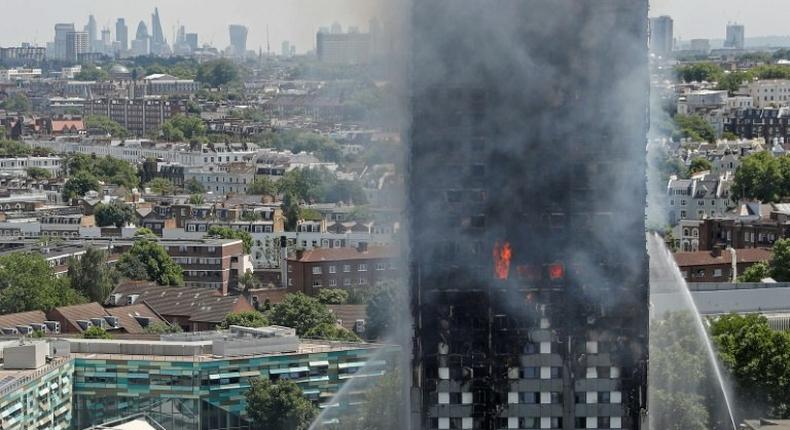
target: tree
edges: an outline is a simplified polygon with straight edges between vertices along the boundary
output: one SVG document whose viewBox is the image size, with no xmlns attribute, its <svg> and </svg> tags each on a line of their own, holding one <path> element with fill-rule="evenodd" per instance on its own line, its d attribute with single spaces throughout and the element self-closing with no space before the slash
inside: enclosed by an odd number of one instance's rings
<svg viewBox="0 0 790 430">
<path fill-rule="evenodd" d="M 91 115 L 86 117 L 85 118 L 85 127 L 90 130 L 95 129 L 101 130 L 105 133 L 113 137 L 118 138 L 125 139 L 129 134 L 128 130 L 115 121 L 109 118 L 104 116 Z"/>
<path fill-rule="evenodd" d="M 9 112 L 24 113 L 29 113 L 32 109 L 32 105 L 30 101 L 27 96 L 23 93 L 15 93 L 15 94 L 8 96 L 0 105 L 3 109 Z"/>
<path fill-rule="evenodd" d="M 68 172 L 73 176 L 81 172 L 89 174 L 104 182 L 110 183 L 125 187 L 130 189 L 139 186 L 139 181 L 138 172 L 135 166 L 128 162 L 123 160 L 108 156 L 104 157 L 94 157 L 82 154 L 76 154 L 69 157 L 66 164 Z"/>
<path fill-rule="evenodd" d="M 208 237 L 218 237 L 224 239 L 241 239 L 243 242 L 244 254 L 250 254 L 253 240 L 249 232 L 238 230 L 234 230 L 228 227 L 224 227 L 216 225 L 210 227 L 206 235 Z"/>
<path fill-rule="evenodd" d="M 256 430 L 307 430 L 318 413 L 318 409 L 308 400 L 304 397 L 302 391 L 296 383 L 286 380 L 279 380 L 275 382 L 258 378 L 250 380 L 250 388 L 245 395 L 246 403 L 246 411 Z"/>
<path fill-rule="evenodd" d="M 256 288 L 260 285 L 260 281 L 255 276 L 251 270 L 247 270 L 239 279 L 238 284 L 239 282 L 239 289 L 242 291 L 247 291 Z"/>
<path fill-rule="evenodd" d="M 322 160 L 336 162 L 341 161 L 342 155 L 342 151 L 336 141 L 326 136 L 302 130 L 290 130 L 286 131 L 267 133 L 261 136 L 257 142 L 259 146 L 281 150 L 289 150 L 295 153 L 303 152 L 314 153 Z"/>
<path fill-rule="evenodd" d="M 394 369 L 387 372 L 384 376 L 380 377 L 376 384 L 365 392 L 365 403 L 359 406 L 360 413 L 356 420 L 351 422 L 343 421 L 343 427 L 349 430 L 400 430 L 404 428 L 402 408 L 403 402 L 403 392 L 400 372 Z"/>
<path fill-rule="evenodd" d="M 99 203 L 96 208 L 94 214 L 96 219 L 97 225 L 101 227 L 113 225 L 120 228 L 131 222 L 135 219 L 135 214 L 133 208 L 124 202 L 116 199 L 107 204 Z"/>
<path fill-rule="evenodd" d="M 361 342 L 361 339 L 354 333 L 340 326 L 336 324 L 321 324 L 311 328 L 302 335 L 306 338 L 328 340 L 332 341 L 353 342 Z"/>
<path fill-rule="evenodd" d="M 368 317 L 365 336 L 369 339 L 376 339 L 393 333 L 399 322 L 400 315 L 405 311 L 405 305 L 406 301 L 404 289 L 400 284 L 394 281 L 388 281 L 383 284 L 374 291 L 367 304 L 367 315 Z"/>
<path fill-rule="evenodd" d="M 716 138 L 716 132 L 712 125 L 705 120 L 701 115 L 687 115 L 677 114 L 674 118 L 676 126 L 676 131 L 673 135 L 673 139 L 686 138 L 698 142 L 704 141 L 711 142 L 715 142 Z"/>
<path fill-rule="evenodd" d="M 258 195 L 275 196 L 277 193 L 277 187 L 275 183 L 267 176 L 259 176 L 254 179 L 252 183 L 247 186 L 247 194 L 254 195 Z"/>
<path fill-rule="evenodd" d="M 81 71 L 74 76 L 74 79 L 78 81 L 104 81 L 109 80 L 109 73 L 98 67 L 92 64 L 87 64 L 82 66 Z"/>
<path fill-rule="evenodd" d="M 780 239 L 773 243 L 772 252 L 772 256 L 769 264 L 771 276 L 774 279 L 779 282 L 786 282 L 790 281 L 790 239 Z"/>
<path fill-rule="evenodd" d="M 185 186 L 185 190 L 190 194 L 202 194 L 206 192 L 205 188 L 194 176 L 188 181 L 186 182 Z"/>
<path fill-rule="evenodd" d="M 201 118 L 192 116 L 177 115 L 164 122 L 162 126 L 162 134 L 165 140 L 173 142 L 178 142 L 186 140 L 190 141 L 205 136 L 207 129 L 206 125 Z"/>
<path fill-rule="evenodd" d="M 175 187 L 171 181 L 167 179 L 160 177 L 156 177 L 145 185 L 153 192 L 159 194 L 163 196 L 173 193 Z"/>
<path fill-rule="evenodd" d="M 181 267 L 174 262 L 163 247 L 153 240 L 144 238 L 135 241 L 131 248 L 121 256 L 117 264 L 117 268 L 121 274 L 130 279 L 155 281 L 161 285 L 183 285 L 183 271 Z"/>
<path fill-rule="evenodd" d="M 766 318 L 757 314 L 745 315 L 730 314 L 711 321 L 710 332 L 720 357 L 734 380 L 734 391 L 737 395 L 736 403 L 742 416 L 768 416 L 780 418 L 790 418 L 790 400 L 786 394 L 790 388 L 790 346 L 790 333 L 771 330 Z"/>
<path fill-rule="evenodd" d="M 204 63 L 198 68 L 195 80 L 211 85 L 213 87 L 218 87 L 226 85 L 238 79 L 239 77 L 239 71 L 237 66 L 233 62 L 223 59 Z"/>
<path fill-rule="evenodd" d="M 731 73 L 727 73 L 722 75 L 718 82 L 717 89 L 722 90 L 728 90 L 729 95 L 733 95 L 738 92 L 742 84 L 751 80 L 753 74 L 745 72 L 733 72 Z"/>
<path fill-rule="evenodd" d="M 50 179 L 52 175 L 49 170 L 43 168 L 37 167 L 27 167 L 26 172 L 27 176 L 35 180 Z"/>
<path fill-rule="evenodd" d="M 146 227 L 141 227 L 136 230 L 135 235 L 135 239 L 151 239 L 156 240 L 157 236 L 152 230 Z"/>
<path fill-rule="evenodd" d="M 231 313 L 227 315 L 225 320 L 222 325 L 223 328 L 227 328 L 232 325 L 255 328 L 262 327 L 269 325 L 268 319 L 261 313 L 257 311 L 247 311 L 241 312 Z"/>
<path fill-rule="evenodd" d="M 763 262 L 758 262 L 745 270 L 738 278 L 738 282 L 761 282 L 763 279 L 771 277 L 771 272 L 770 268 L 767 263 Z"/>
<path fill-rule="evenodd" d="M 348 301 L 349 295 L 347 291 L 340 289 L 323 289 L 319 291 L 316 297 L 320 303 L 328 305 L 335 305 L 346 304 Z"/>
<path fill-rule="evenodd" d="M 97 326 L 91 326 L 86 329 L 83 333 L 83 338 L 88 339 L 112 339 L 112 337 L 104 328 Z"/>
<path fill-rule="evenodd" d="M 335 319 L 333 315 L 326 306 L 314 298 L 301 293 L 287 294 L 283 301 L 275 306 L 268 316 L 271 323 L 296 329 L 298 335 L 303 335 L 313 328 L 323 324 L 335 324 Z"/>
<path fill-rule="evenodd" d="M 4 314 L 37 310 L 48 311 L 56 307 L 81 303 L 85 303 L 85 299 L 69 286 L 66 280 L 57 278 L 46 260 L 41 254 L 17 252 L 0 256 L 0 313 Z"/>
<path fill-rule="evenodd" d="M 80 259 L 72 257 L 69 260 L 67 276 L 71 287 L 91 301 L 96 302 L 103 303 L 111 293 L 118 280 L 118 274 L 107 263 L 107 256 L 106 252 L 92 247 L 88 247 Z"/>
<path fill-rule="evenodd" d="M 695 158 L 690 162 L 689 172 L 692 174 L 698 173 L 704 171 L 710 171 L 712 168 L 712 164 L 707 159 L 699 157 L 701 158 Z"/>
<path fill-rule="evenodd" d="M 205 199 L 203 195 L 201 194 L 191 194 L 188 201 L 190 205 L 201 205 L 205 203 Z"/>
<path fill-rule="evenodd" d="M 181 333 L 183 330 L 179 325 L 175 324 L 170 324 L 166 322 L 154 321 L 144 328 L 145 333 L 152 334 L 162 334 Z"/>
<path fill-rule="evenodd" d="M 712 63 L 700 63 L 688 65 L 680 66 L 676 68 L 676 72 L 680 80 L 687 83 L 696 82 L 715 82 L 722 78 L 723 74 L 721 67 Z"/>
<path fill-rule="evenodd" d="M 7 157 L 14 157 L 31 155 L 33 151 L 32 147 L 22 142 L 10 140 L 0 140 L 0 156 Z"/>
<path fill-rule="evenodd" d="M 301 217 L 301 208 L 294 196 L 290 193 L 286 193 L 283 199 L 282 210 L 285 217 L 285 231 L 295 231 L 296 228 Z"/>
<path fill-rule="evenodd" d="M 784 181 L 781 171 L 779 161 L 769 153 L 765 152 L 759 152 L 742 158 L 741 164 L 736 171 L 732 187 L 731 188 L 734 200 L 749 199 L 757 199 L 763 202 L 770 202 L 777 201 L 783 193 L 781 187 Z"/>
<path fill-rule="evenodd" d="M 71 199 L 83 196 L 89 191 L 97 191 L 101 188 L 98 179 L 90 173 L 84 172 L 79 172 L 72 176 L 65 184 L 62 192 L 64 200 L 71 200 Z"/>
</svg>

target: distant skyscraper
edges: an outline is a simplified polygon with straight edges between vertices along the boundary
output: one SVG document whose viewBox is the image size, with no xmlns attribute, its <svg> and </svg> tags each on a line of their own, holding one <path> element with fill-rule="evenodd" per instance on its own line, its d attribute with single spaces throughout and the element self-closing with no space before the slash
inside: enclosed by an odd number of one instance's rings
<svg viewBox="0 0 790 430">
<path fill-rule="evenodd" d="M 726 28 L 726 38 L 724 44 L 725 48 L 741 49 L 745 49 L 745 29 L 744 25 L 735 23 L 729 23 Z"/>
<path fill-rule="evenodd" d="M 237 56 L 243 56 L 246 54 L 246 50 L 248 30 L 246 26 L 233 24 L 229 26 L 230 41 L 231 47 L 232 55 Z"/>
<path fill-rule="evenodd" d="M 668 16 L 659 16 L 661 17 L 650 18 L 650 51 L 656 55 L 666 58 L 672 53 L 674 42 L 674 24 L 672 18 Z"/>
<path fill-rule="evenodd" d="M 149 55 L 151 52 L 150 38 L 147 27 L 143 20 L 139 22 L 135 38 L 132 42 L 131 47 L 132 55 L 136 56 L 140 56 Z"/>
<path fill-rule="evenodd" d="M 291 52 L 290 42 L 288 41 L 283 41 L 281 45 L 281 55 L 284 57 L 289 57 Z"/>
<path fill-rule="evenodd" d="M 93 15 L 91 14 L 88 21 L 87 25 L 84 27 L 84 31 L 88 33 L 89 47 L 89 51 L 96 51 L 97 39 L 97 35 L 98 33 L 96 21 Z"/>
<path fill-rule="evenodd" d="M 331 27 L 331 33 L 334 34 L 339 34 L 343 32 L 343 30 L 342 25 L 338 22 L 334 22 Z"/>
<path fill-rule="evenodd" d="M 79 55 L 85 53 L 90 52 L 89 33 L 85 31 L 72 31 L 67 34 L 66 49 L 66 60 L 72 62 L 79 62 Z"/>
<path fill-rule="evenodd" d="M 186 33 L 185 38 L 186 43 L 190 48 L 190 50 L 194 52 L 198 49 L 198 34 L 196 33 Z"/>
<path fill-rule="evenodd" d="M 316 36 L 316 52 L 319 60 L 326 63 L 343 64 L 364 64 L 368 62 L 370 53 L 371 45 L 370 35 L 366 33 L 353 32 L 345 33 L 328 33 L 319 31 Z"/>
<path fill-rule="evenodd" d="M 152 22 L 150 46 L 151 52 L 156 55 L 160 55 L 165 54 L 168 50 L 167 42 L 164 36 L 158 11 L 156 7 L 152 17 Z"/>
<path fill-rule="evenodd" d="M 66 59 L 67 35 L 70 33 L 75 31 L 75 25 L 72 23 L 60 23 L 55 25 L 55 36 L 53 46 L 53 52 L 47 55 L 54 59 L 62 60 Z"/>
<path fill-rule="evenodd" d="M 118 18 L 116 25 L 116 41 L 119 42 L 121 52 L 125 52 L 128 48 L 128 28 L 125 22 L 125 18 Z"/>
</svg>

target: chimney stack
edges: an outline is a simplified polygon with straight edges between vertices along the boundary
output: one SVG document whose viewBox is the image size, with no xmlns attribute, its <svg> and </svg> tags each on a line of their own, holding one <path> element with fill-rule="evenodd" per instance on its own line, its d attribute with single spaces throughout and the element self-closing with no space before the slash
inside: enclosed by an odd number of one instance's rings
<svg viewBox="0 0 790 430">
<path fill-rule="evenodd" d="M 722 253 L 722 249 L 721 245 L 714 245 L 712 250 L 711 253 L 713 257 L 717 258 L 721 257 Z"/>
<path fill-rule="evenodd" d="M 368 243 L 366 242 L 359 242 L 357 248 L 358 252 L 362 253 L 366 253 L 368 250 Z"/>
</svg>

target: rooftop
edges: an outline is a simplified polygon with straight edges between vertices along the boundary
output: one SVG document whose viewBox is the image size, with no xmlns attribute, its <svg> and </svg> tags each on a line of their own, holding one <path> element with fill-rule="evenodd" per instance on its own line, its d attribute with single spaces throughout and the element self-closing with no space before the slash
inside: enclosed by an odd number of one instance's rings
<svg viewBox="0 0 790 430">
<path fill-rule="evenodd" d="M 674 253 L 674 257 L 679 267 L 707 266 L 712 265 L 732 264 L 732 255 L 730 251 L 726 250 L 722 250 L 720 256 L 715 256 L 709 251 L 683 252 Z M 736 249 L 736 258 L 738 263 L 753 263 L 770 260 L 772 252 L 769 248 L 749 248 L 745 249 Z"/>
<path fill-rule="evenodd" d="M 339 261 L 376 259 L 383 259 L 394 258 L 398 256 L 398 252 L 396 248 L 389 246 L 369 246 L 366 251 L 358 248 L 316 248 L 304 251 L 301 257 L 293 258 L 289 258 L 289 261 L 310 262 Z"/>
</svg>

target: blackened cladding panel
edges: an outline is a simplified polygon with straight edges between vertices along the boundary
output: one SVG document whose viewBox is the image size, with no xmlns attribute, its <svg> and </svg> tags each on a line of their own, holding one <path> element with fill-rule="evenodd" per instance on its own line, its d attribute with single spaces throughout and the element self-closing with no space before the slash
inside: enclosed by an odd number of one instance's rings
<svg viewBox="0 0 790 430">
<path fill-rule="evenodd" d="M 411 113 L 409 177 L 412 306 L 415 324 L 412 394 L 412 428 L 464 428 L 487 429 L 520 428 L 640 428 L 646 407 L 646 384 L 648 289 L 644 226 L 648 78 L 647 69 L 647 0 L 416 0 L 413 5 L 411 43 Z"/>
</svg>

